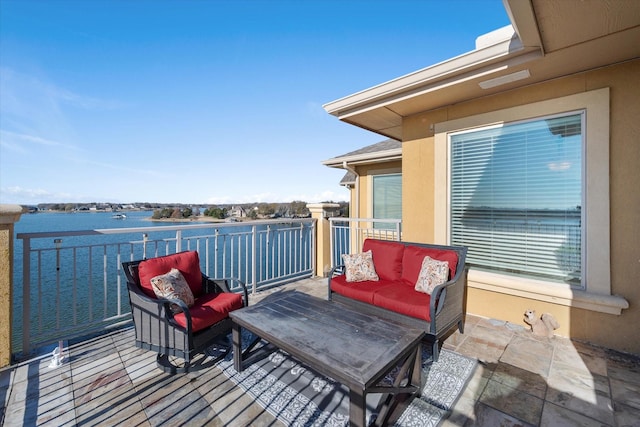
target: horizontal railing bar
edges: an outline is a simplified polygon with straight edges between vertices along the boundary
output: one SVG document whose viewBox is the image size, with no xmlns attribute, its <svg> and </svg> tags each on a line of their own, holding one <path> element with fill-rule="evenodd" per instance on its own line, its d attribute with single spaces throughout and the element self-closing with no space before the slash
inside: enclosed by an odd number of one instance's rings
<svg viewBox="0 0 640 427">
<path fill-rule="evenodd" d="M 198 250 L 203 262 L 203 272 L 213 278 L 227 278 L 235 276 L 246 283 L 253 292 L 313 275 L 315 256 L 315 219 L 275 220 L 229 223 L 177 224 L 166 226 L 159 226 L 50 232 L 19 233 L 16 237 L 23 241 L 22 338 L 22 349 L 15 345 L 14 350 L 27 354 L 34 348 L 54 342 L 91 334 L 131 323 L 126 284 L 120 262 L 169 254 L 181 250 Z M 201 230 L 196 236 L 185 236 L 190 230 Z M 240 291 L 240 286 L 232 281 L 232 291 Z M 170 232 L 169 236 L 152 237 L 162 232 Z M 123 238 L 99 238 L 106 235 L 127 237 Z M 33 248 L 34 241 L 46 247 Z M 251 228 L 247 232 L 237 227 Z M 21 339 L 19 332 L 14 339 Z M 83 241 L 83 237 L 94 240 Z M 36 261 L 32 266 L 30 259 Z"/>
<path fill-rule="evenodd" d="M 212 228 L 234 228 L 251 226 L 256 225 L 282 225 L 296 223 L 309 223 L 311 219 L 292 219 L 287 221 L 261 220 L 257 220 L 249 222 L 244 222 L 222 223 L 215 222 L 198 224 L 162 226 L 139 227 L 104 229 L 82 230 L 58 232 L 41 232 L 19 233 L 15 236 L 19 239 L 32 238 L 60 237 L 71 236 L 95 235 L 104 234 L 104 235 L 155 232 L 171 231 Z"/>
</svg>

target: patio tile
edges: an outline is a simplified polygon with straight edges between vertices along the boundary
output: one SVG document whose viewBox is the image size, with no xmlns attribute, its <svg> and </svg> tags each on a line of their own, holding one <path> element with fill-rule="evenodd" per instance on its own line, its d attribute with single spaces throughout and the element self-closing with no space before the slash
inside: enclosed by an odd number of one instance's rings
<svg viewBox="0 0 640 427">
<path fill-rule="evenodd" d="M 477 403 L 475 410 L 475 420 L 470 420 L 463 426 L 468 427 L 502 426 L 533 427 L 537 426 L 537 424 L 531 424 L 513 417 L 492 407 L 482 403 Z"/>
<path fill-rule="evenodd" d="M 497 410 L 533 425 L 538 425 L 541 416 L 544 400 L 535 396 L 510 387 L 497 381 L 490 379 L 485 389 L 480 398 L 480 402 Z"/>
<path fill-rule="evenodd" d="M 541 420 L 540 427 L 564 427 L 587 426 L 604 426 L 601 422 L 575 412 L 569 410 L 563 407 L 547 402 L 544 406 Z M 604 424 L 608 426 L 613 424 Z"/>
<path fill-rule="evenodd" d="M 473 328 L 469 335 L 464 340 L 456 349 L 461 354 L 476 358 L 481 361 L 489 363 L 497 363 L 505 348 L 511 339 L 512 333 L 508 332 L 501 332 L 494 329 L 479 324 Z"/>
<path fill-rule="evenodd" d="M 500 358 L 500 362 L 506 363 L 534 373 L 544 378 L 548 378 L 550 366 L 550 361 L 553 354 L 553 346 L 550 342 L 527 338 L 518 335 L 514 337 L 505 349 Z"/>
<path fill-rule="evenodd" d="M 614 403 L 615 409 L 614 415 L 617 426 L 636 426 L 640 425 L 640 409 L 632 407 L 616 402 Z"/>
<path fill-rule="evenodd" d="M 441 427 L 447 427 L 462 426 L 469 422 L 476 420 L 475 411 L 475 407 L 476 403 L 482 394 L 492 374 L 492 371 L 479 364 L 464 390 L 462 394 L 452 408 L 450 416 L 442 423 Z"/>
<path fill-rule="evenodd" d="M 611 392 L 611 396 L 613 400 L 635 408 L 640 410 L 640 385 L 634 383 L 611 378 L 610 377 Z"/>
<path fill-rule="evenodd" d="M 603 351 L 598 351 L 581 344 L 572 345 L 570 341 L 564 340 L 568 342 L 560 342 L 556 344 L 556 350 L 553 357 L 553 363 L 558 362 L 567 365 L 571 365 L 574 369 L 603 376 L 607 376 L 607 361 Z"/>
<path fill-rule="evenodd" d="M 609 381 L 607 377 L 591 373 L 585 368 L 578 366 L 577 368 L 573 365 L 556 362 L 552 364 L 551 372 L 547 382 L 549 387 L 555 388 L 560 391 L 572 391 L 577 395 L 587 400 L 592 396 L 597 394 L 606 397 L 610 397 L 610 392 Z"/>
<path fill-rule="evenodd" d="M 518 391 L 532 395 L 540 399 L 544 399 L 546 394 L 547 386 L 546 380 L 539 375 L 525 369 L 505 363 L 499 363 L 490 379 Z"/>
<path fill-rule="evenodd" d="M 635 384 L 640 386 L 640 356 L 623 354 L 611 351 L 607 351 L 607 375 L 613 378 L 623 381 Z"/>
<path fill-rule="evenodd" d="M 581 414 L 599 421 L 607 425 L 613 425 L 614 421 L 613 412 L 613 407 L 610 397 L 597 394 L 594 390 L 570 388 L 564 391 L 554 388 L 550 383 L 546 399 L 547 402 L 552 403 L 569 410 Z"/>
</svg>

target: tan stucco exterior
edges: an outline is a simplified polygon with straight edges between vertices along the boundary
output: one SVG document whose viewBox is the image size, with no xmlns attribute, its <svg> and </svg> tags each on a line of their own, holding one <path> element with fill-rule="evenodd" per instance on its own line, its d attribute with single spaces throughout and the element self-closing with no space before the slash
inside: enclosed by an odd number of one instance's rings
<svg viewBox="0 0 640 427">
<path fill-rule="evenodd" d="M 470 280 L 468 292 L 467 311 L 472 314 L 505 320 L 523 325 L 523 311 L 532 308 L 539 313 L 550 312 L 558 319 L 561 326 L 556 333 L 622 351 L 640 354 L 640 341 L 637 326 L 640 322 L 640 227 L 640 194 L 637 190 L 640 179 L 640 76 L 640 59 L 570 76 L 410 116 L 403 120 L 402 168 L 403 180 L 403 241 L 435 242 L 443 231 L 438 229 L 438 201 L 443 199 L 437 194 L 448 190 L 439 185 L 436 176 L 442 165 L 437 162 L 435 131 L 437 124 L 499 110 L 503 110 L 593 91 L 609 87 L 610 113 L 609 122 L 610 294 L 619 296 L 628 303 L 629 308 L 622 309 L 620 314 L 612 314 L 576 307 L 569 302 L 554 303 L 553 298 L 537 299 L 481 289 Z M 370 204 L 367 198 L 369 193 L 360 188 L 360 205 L 363 209 Z M 361 186 L 366 186 L 365 176 L 360 177 Z M 596 199 L 586 203 L 599 203 Z M 368 171 L 360 170 L 362 176 Z"/>
<path fill-rule="evenodd" d="M 23 209 L 17 205 L 8 205 L 4 204 L 0 206 L 0 368 L 7 366 L 11 363 L 11 345 L 12 325 L 13 281 L 13 251 L 14 225 L 19 219 Z"/>
</svg>

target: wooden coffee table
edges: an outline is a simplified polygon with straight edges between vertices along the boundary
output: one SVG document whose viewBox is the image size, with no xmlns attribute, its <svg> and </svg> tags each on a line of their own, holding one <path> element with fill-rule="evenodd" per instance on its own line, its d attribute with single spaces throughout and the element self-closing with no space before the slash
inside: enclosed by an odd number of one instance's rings
<svg viewBox="0 0 640 427">
<path fill-rule="evenodd" d="M 245 328 L 323 375 L 330 377 L 348 387 L 350 391 L 350 425 L 364 427 L 366 423 L 366 395 L 370 393 L 382 393 L 376 425 L 384 424 L 390 414 L 395 398 L 401 394 L 419 395 L 421 388 L 421 341 L 424 331 L 397 324 L 359 312 L 342 304 L 321 299 L 299 292 L 291 291 L 272 295 L 256 305 L 233 311 L 229 314 L 234 323 L 233 332 L 234 366 L 238 372 L 256 356 L 251 347 L 243 354 L 241 350 L 241 328 Z M 380 380 L 399 364 L 400 372 L 392 386 L 379 385 Z"/>
</svg>

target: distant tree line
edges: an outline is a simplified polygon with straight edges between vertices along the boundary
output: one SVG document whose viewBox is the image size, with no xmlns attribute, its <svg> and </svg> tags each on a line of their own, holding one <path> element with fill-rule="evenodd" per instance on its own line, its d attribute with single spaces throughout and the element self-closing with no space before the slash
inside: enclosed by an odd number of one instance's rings
<svg viewBox="0 0 640 427">
<path fill-rule="evenodd" d="M 167 204 L 143 202 L 124 204 L 92 202 L 93 203 L 42 203 L 37 205 L 37 210 L 60 211 L 108 211 L 131 210 L 153 210 L 152 219 L 185 219 L 203 215 L 223 219 L 233 216 L 238 216 L 250 219 L 269 218 L 300 218 L 309 217 L 310 213 L 307 207 L 307 202 L 297 200 L 287 203 L 256 203 L 209 205 Z M 349 202 L 335 202 L 327 201 L 323 203 L 336 203 L 340 205 L 340 216 L 349 216 Z"/>
</svg>

